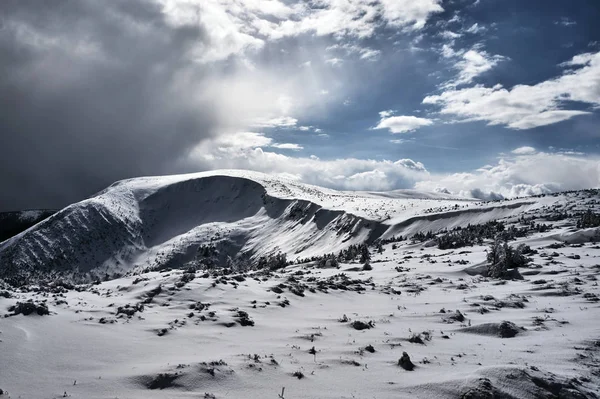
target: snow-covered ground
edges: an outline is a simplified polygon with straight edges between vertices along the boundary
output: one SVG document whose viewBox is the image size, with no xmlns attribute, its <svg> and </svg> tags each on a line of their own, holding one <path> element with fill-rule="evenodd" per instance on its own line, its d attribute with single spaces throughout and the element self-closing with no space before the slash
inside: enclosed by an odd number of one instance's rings
<svg viewBox="0 0 600 399">
<path fill-rule="evenodd" d="M 10 398 L 159 398 L 447 398 L 595 397 L 600 388 L 600 292 L 597 281 L 600 263 L 599 228 L 577 229 L 572 215 L 587 209 L 599 210 L 597 193 L 581 192 L 489 203 L 417 193 L 343 193 L 249 172 L 230 172 L 138 179 L 119 182 L 90 199 L 71 206 L 0 246 L 0 261 L 26 256 L 28 262 L 55 258 L 58 245 L 73 247 L 57 265 L 67 277 L 71 260 L 78 260 L 76 267 L 107 270 L 107 257 L 127 275 L 88 285 L 0 287 L 0 311 L 10 315 L 9 307 L 30 300 L 47 305 L 51 315 L 13 315 L 0 321 L 0 389 Z M 201 270 L 189 258 L 171 256 L 206 243 L 226 241 L 237 251 L 253 250 L 256 256 L 270 254 L 275 246 L 293 260 L 336 252 L 370 238 L 384 239 L 495 221 L 522 228 L 542 223 L 548 228 L 532 228 L 527 235 L 510 242 L 513 247 L 525 242 L 534 252 L 528 266 L 520 269 L 523 280 L 498 280 L 471 273 L 485 263 L 489 240 L 480 245 L 441 250 L 431 241 L 400 240 L 369 246 L 371 271 L 357 258 L 327 268 L 317 261 L 299 262 L 278 270 Z M 407 371 L 398 362 L 406 351 L 415 368 Z M 157 270 L 141 266 L 156 262 Z M 73 256 L 85 250 L 91 255 Z M 170 257 L 170 263 L 156 261 Z"/>
</svg>

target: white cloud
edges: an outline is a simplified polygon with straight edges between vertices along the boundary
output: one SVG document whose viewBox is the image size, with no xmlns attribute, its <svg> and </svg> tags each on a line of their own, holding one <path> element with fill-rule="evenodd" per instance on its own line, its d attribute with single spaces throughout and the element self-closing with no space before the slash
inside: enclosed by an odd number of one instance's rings
<svg viewBox="0 0 600 399">
<path fill-rule="evenodd" d="M 480 27 L 478 23 L 474 23 L 472 26 L 465 30 L 465 32 L 472 34 L 476 34 L 478 33 L 485 32 L 487 29 L 485 27 L 481 26 Z"/>
<path fill-rule="evenodd" d="M 429 174 L 422 163 L 407 159 L 402 159 L 394 162 L 386 160 L 381 161 L 351 158 L 324 160 L 314 156 L 306 157 L 293 157 L 264 150 L 263 148 L 248 146 L 247 142 L 240 146 L 226 146 L 216 142 L 203 142 L 193 149 L 186 160 L 181 160 L 184 168 L 192 166 L 198 169 L 244 169 L 260 171 L 268 173 L 292 175 L 307 183 L 339 189 L 354 190 L 388 190 L 400 188 L 412 188 L 416 181 L 429 178 Z"/>
<path fill-rule="evenodd" d="M 377 59 L 381 55 L 381 51 L 373 49 L 369 47 L 359 45 L 351 43 L 337 43 L 326 48 L 327 51 L 332 52 L 339 54 L 343 54 L 347 56 L 352 55 L 357 55 L 359 59 L 368 61 L 372 61 Z M 327 60 L 326 62 L 333 66 L 342 64 L 343 60 L 335 57 Z"/>
<path fill-rule="evenodd" d="M 343 60 L 340 58 L 333 57 L 335 58 L 330 58 L 325 60 L 326 63 L 334 67 L 336 66 L 340 66 L 343 64 Z"/>
<path fill-rule="evenodd" d="M 267 118 L 255 118 L 252 122 L 252 127 L 265 128 L 274 128 L 278 127 L 283 128 L 287 128 L 296 126 L 298 120 L 294 118 L 287 116 L 281 116 L 283 117 Z"/>
<path fill-rule="evenodd" d="M 397 144 L 403 144 L 408 142 L 412 142 L 412 140 L 404 139 L 393 139 L 388 141 L 390 141 L 390 143 Z"/>
<path fill-rule="evenodd" d="M 505 59 L 505 57 L 498 55 L 491 55 L 485 51 L 480 50 L 477 46 L 465 52 L 454 52 L 450 47 L 450 49 L 443 47 L 442 52 L 443 56 L 447 58 L 454 56 L 461 56 L 460 60 L 455 63 L 454 68 L 459 71 L 458 76 L 453 80 L 445 84 L 445 87 L 453 87 L 470 83 L 478 76 L 494 68 L 497 64 Z"/>
<path fill-rule="evenodd" d="M 192 166 L 196 169 L 250 169 L 268 173 L 293 175 L 304 182 L 338 189 L 359 190 L 389 190 L 401 188 L 414 188 L 427 191 L 442 191 L 485 199 L 531 195 L 558 191 L 600 187 L 600 157 L 563 152 L 543 153 L 529 147 L 521 147 L 514 150 L 512 155 L 503 155 L 495 165 L 486 165 L 472 172 L 445 174 L 430 174 L 422 163 L 409 159 L 401 159 L 396 161 L 347 158 L 342 159 L 324 160 L 312 155 L 308 157 L 294 157 L 269 151 L 268 148 L 296 149 L 296 144 L 279 144 L 259 133 L 243 132 L 201 143 L 191 151 L 185 162 L 186 167 Z"/>
<path fill-rule="evenodd" d="M 513 154 L 520 155 L 530 155 L 536 153 L 536 149 L 530 146 L 521 146 L 523 147 L 519 147 L 511 151 Z"/>
<path fill-rule="evenodd" d="M 451 44 L 445 44 L 442 46 L 441 53 L 444 58 L 450 58 L 455 57 L 460 54 L 453 49 Z"/>
<path fill-rule="evenodd" d="M 518 154 L 515 158 L 505 157 L 500 159 L 496 165 L 484 167 L 469 173 L 460 173 L 432 176 L 432 179 L 418 182 L 415 187 L 424 190 L 432 190 L 442 187 L 458 194 L 471 195 L 484 199 L 492 199 L 499 196 L 510 197 L 533 195 L 566 190 L 572 190 L 590 188 L 596 188 L 600 186 L 600 158 L 596 156 L 581 156 L 558 153 L 539 153 Z"/>
<path fill-rule="evenodd" d="M 382 14 L 388 25 L 397 27 L 408 26 L 413 29 L 420 29 L 424 27 L 430 15 L 444 11 L 441 5 L 442 0 L 380 0 L 383 9 Z"/>
<path fill-rule="evenodd" d="M 281 149 L 296 150 L 294 151 L 302 150 L 304 147 L 294 143 L 276 143 L 269 146 L 271 147 Z"/>
<path fill-rule="evenodd" d="M 569 105 L 566 101 L 585 103 L 595 108 L 600 107 L 600 53 L 579 54 L 560 66 L 574 68 L 566 70 L 559 77 L 533 85 L 518 85 L 509 90 L 498 84 L 490 88 L 479 85 L 458 90 L 450 89 L 438 95 L 427 96 L 423 101 L 424 104 L 440 105 L 442 114 L 453 115 L 464 121 L 486 121 L 491 125 L 505 125 L 513 129 L 529 129 L 559 122 L 581 115 L 589 114 L 591 112 L 574 109 L 564 109 Z"/>
<path fill-rule="evenodd" d="M 369 49 L 361 53 L 360 58 L 366 60 L 371 60 L 371 61 L 375 60 L 380 56 L 381 52 L 382 51 Z"/>
<path fill-rule="evenodd" d="M 412 132 L 424 126 L 429 126 L 433 124 L 433 120 L 411 116 L 391 116 L 393 112 L 391 111 L 382 111 L 380 113 L 381 119 L 378 124 L 374 129 L 388 129 L 392 133 L 407 133 Z"/>
<path fill-rule="evenodd" d="M 239 149 L 269 146 L 272 144 L 272 139 L 267 137 L 260 133 L 250 132 L 235 132 L 237 133 L 222 135 L 215 139 L 213 139 L 213 142 L 216 147 L 227 148 L 235 148 Z"/>
<path fill-rule="evenodd" d="M 263 47 L 266 41 L 298 36 L 304 34 L 313 34 L 317 36 L 327 36 L 364 38 L 373 36 L 377 28 L 384 25 L 411 30 L 422 29 L 431 15 L 443 11 L 440 0 L 357 0 L 353 1 L 343 0 L 300 2 L 293 4 L 279 0 L 159 0 L 170 22 L 176 25 L 193 25 L 202 24 L 210 28 L 206 30 L 211 46 L 209 51 L 203 51 L 199 59 L 205 62 L 224 59 L 231 55 L 259 49 Z"/>
<path fill-rule="evenodd" d="M 456 77 L 442 84 L 441 87 L 447 89 L 462 85 L 468 84 L 473 82 L 475 78 L 497 66 L 501 62 L 506 60 L 507 58 L 500 55 L 494 55 L 490 54 L 484 50 L 482 44 L 477 44 L 469 49 L 453 49 L 455 41 L 451 37 L 448 43 L 443 44 L 439 51 L 442 57 L 454 61 L 453 68 L 459 72 Z"/>
<path fill-rule="evenodd" d="M 555 22 L 556 25 L 561 25 L 567 27 L 573 26 L 577 25 L 577 22 L 572 20 L 567 17 L 562 17 L 560 20 L 556 21 Z"/>
<path fill-rule="evenodd" d="M 446 39 L 448 39 L 452 40 L 458 38 L 459 38 L 463 35 L 447 30 L 440 32 L 440 36 Z"/>
<path fill-rule="evenodd" d="M 457 13 L 453 15 L 453 17 L 446 22 L 447 25 L 455 23 L 458 23 L 462 21 L 462 19 L 458 13 Z"/>
<path fill-rule="evenodd" d="M 366 47 L 361 39 L 373 37 L 380 28 L 387 26 L 408 30 L 420 29 L 425 25 L 430 16 L 443 11 L 440 0 L 345 0 L 289 2 L 285 0 L 149 0 L 160 5 L 168 23 L 174 26 L 202 30 L 201 40 L 193 42 L 180 57 L 194 67 L 178 73 L 177 79 L 182 80 L 179 89 L 183 89 L 192 75 L 213 72 L 208 90 L 192 90 L 196 95 L 217 98 L 215 113 L 224 118 L 231 129 L 244 129 L 295 126 L 295 117 L 304 117 L 301 111 L 323 109 L 324 102 L 341 101 L 350 89 L 342 82 L 331 88 L 328 96 L 313 96 L 333 77 L 343 80 L 338 71 L 322 67 L 321 59 L 331 66 L 342 66 L 344 56 L 351 54 L 364 61 L 374 61 L 381 56 L 380 50 Z M 308 51 L 298 43 L 285 48 L 284 64 L 256 56 L 267 44 L 302 35 L 311 37 L 312 46 Z M 343 54 L 328 55 L 324 48 L 333 39 L 337 44 L 331 49 L 339 49 Z M 293 104 L 284 109 L 278 101 L 279 97 L 293 98 Z M 227 68 L 220 68 L 223 61 L 227 61 Z"/>
<path fill-rule="evenodd" d="M 206 150 L 205 155 L 209 155 L 210 157 L 214 157 L 218 154 L 230 156 L 240 151 L 251 150 L 258 148 L 272 148 L 299 151 L 305 148 L 300 145 L 293 143 L 275 143 L 272 138 L 266 137 L 263 133 L 249 132 L 235 132 L 237 133 L 224 134 L 205 142 L 197 147 Z"/>
</svg>

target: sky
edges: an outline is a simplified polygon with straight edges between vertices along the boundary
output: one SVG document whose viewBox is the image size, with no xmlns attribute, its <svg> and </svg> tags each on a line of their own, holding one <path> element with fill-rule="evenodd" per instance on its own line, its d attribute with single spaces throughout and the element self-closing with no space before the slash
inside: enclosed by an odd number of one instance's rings
<svg viewBox="0 0 600 399">
<path fill-rule="evenodd" d="M 37 208 L 58 208 L 83 199 L 123 178 L 236 168 L 283 175 L 303 182 L 344 190 L 371 190 L 414 189 L 445 192 L 484 199 L 513 197 L 600 186 L 600 6 L 598 0 L 297 0 L 52 0 L 3 0 L 0 6 L 0 211 Z"/>
</svg>

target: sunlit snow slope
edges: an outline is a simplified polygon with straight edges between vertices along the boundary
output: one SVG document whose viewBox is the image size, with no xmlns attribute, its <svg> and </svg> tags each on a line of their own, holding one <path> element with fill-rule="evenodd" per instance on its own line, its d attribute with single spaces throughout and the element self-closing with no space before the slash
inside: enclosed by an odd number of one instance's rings
<svg viewBox="0 0 600 399">
<path fill-rule="evenodd" d="M 15 285 L 52 271 L 94 278 L 134 270 L 184 265 L 194 260 L 201 245 L 215 245 L 224 260 L 246 259 L 251 262 L 262 256 L 282 252 L 291 260 L 340 251 L 350 245 L 393 236 L 487 221 L 540 206 L 543 199 L 526 199 L 487 204 L 437 193 L 422 193 L 411 190 L 384 193 L 342 192 L 303 184 L 293 180 L 254 172 L 230 170 L 171 176 L 137 178 L 117 182 L 91 198 L 71 205 L 38 224 L 0 244 L 0 277 Z"/>
</svg>

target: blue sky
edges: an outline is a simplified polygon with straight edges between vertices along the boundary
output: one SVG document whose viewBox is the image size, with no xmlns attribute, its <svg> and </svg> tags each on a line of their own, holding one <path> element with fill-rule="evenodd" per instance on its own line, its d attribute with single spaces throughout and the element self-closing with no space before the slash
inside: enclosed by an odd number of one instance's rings
<svg viewBox="0 0 600 399">
<path fill-rule="evenodd" d="M 3 17 L 0 27 L 0 91 L 3 109 L 0 119 L 1 169 L 0 209 L 61 206 L 91 194 L 121 178 L 228 168 L 250 169 L 287 176 L 308 183 L 348 190 L 386 190 L 406 188 L 444 191 L 483 198 L 509 197 L 600 186 L 600 129 L 600 3 L 592 0 L 553 1 L 543 0 L 118 0 L 108 2 L 59 0 L 41 6 L 36 0 L 6 0 L 0 5 Z"/>
<path fill-rule="evenodd" d="M 445 45 L 457 52 L 473 50 L 491 60 L 498 58 L 497 62 L 459 87 L 468 88 L 479 84 L 489 88 L 499 84 L 508 89 L 519 84 L 532 85 L 560 77 L 566 69 L 559 65 L 570 60 L 576 55 L 600 51 L 600 28 L 595 22 L 600 16 L 600 5 L 593 1 L 557 2 L 536 1 L 465 1 L 441 3 L 446 11 L 431 16 L 423 29 L 407 32 L 384 28 L 366 40 L 352 40 L 355 44 L 380 51 L 380 55 L 368 60 L 345 57 L 341 69 L 349 69 L 350 78 L 342 72 L 340 85 L 353 85 L 344 102 L 327 103 L 328 113 L 307 117 L 297 123 L 318 127 L 330 136 L 320 141 L 296 128 L 267 130 L 267 135 L 285 141 L 296 142 L 305 148 L 298 153 L 313 154 L 325 158 L 344 156 L 363 158 L 388 159 L 410 158 L 423 162 L 433 172 L 461 172 L 495 161 L 499 154 L 525 145 L 546 151 L 550 147 L 587 153 L 598 153 L 600 141 L 599 119 L 593 103 L 562 103 L 560 108 L 589 111 L 589 115 L 581 116 L 528 129 L 512 129 L 506 126 L 490 126 L 488 121 L 453 123 L 460 119 L 439 114 L 439 108 L 421 103 L 425 97 L 445 92 L 441 85 L 455 79 L 460 72 L 460 57 L 445 58 L 442 52 Z M 394 110 L 396 115 L 407 115 L 436 119 L 435 123 L 407 133 L 391 135 L 388 129 L 371 130 L 380 120 L 378 113 L 383 110 Z M 398 145 L 392 140 L 402 140 Z M 335 81 L 326 86 L 335 86 Z"/>
</svg>

